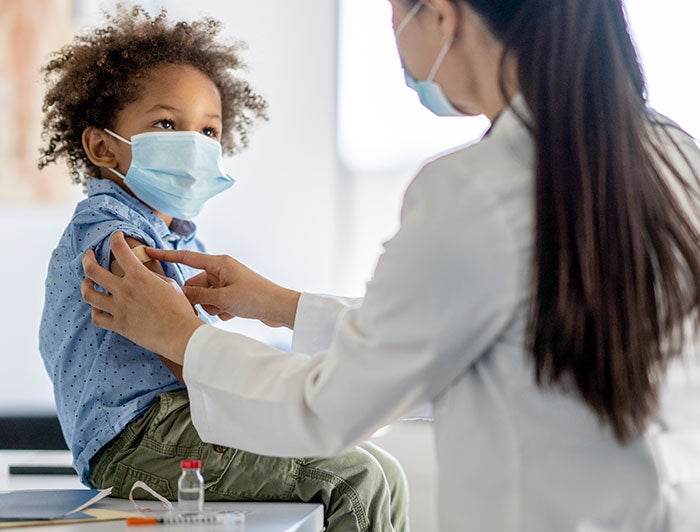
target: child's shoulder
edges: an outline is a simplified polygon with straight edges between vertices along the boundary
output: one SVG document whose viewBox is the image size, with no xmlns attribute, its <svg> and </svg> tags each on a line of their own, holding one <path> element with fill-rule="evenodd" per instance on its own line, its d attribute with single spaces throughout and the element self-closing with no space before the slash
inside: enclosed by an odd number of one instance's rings
<svg viewBox="0 0 700 532">
<path fill-rule="evenodd" d="M 155 225 L 157 218 L 149 209 L 130 196 L 117 185 L 111 181 L 99 179 L 89 179 L 88 184 L 88 197 L 79 202 L 76 207 L 66 232 L 77 248 L 81 248 L 86 245 L 92 246 L 108 237 L 116 231 L 121 231 L 150 245 L 154 245 L 155 241 L 154 236 L 157 232 Z"/>
<path fill-rule="evenodd" d="M 128 194 L 116 184 L 109 180 L 90 178 L 87 187 L 88 196 L 77 204 L 72 220 L 73 224 L 85 224 L 89 225 L 114 221 L 130 222 L 142 226 L 151 226 L 153 221 L 150 210 Z"/>
</svg>

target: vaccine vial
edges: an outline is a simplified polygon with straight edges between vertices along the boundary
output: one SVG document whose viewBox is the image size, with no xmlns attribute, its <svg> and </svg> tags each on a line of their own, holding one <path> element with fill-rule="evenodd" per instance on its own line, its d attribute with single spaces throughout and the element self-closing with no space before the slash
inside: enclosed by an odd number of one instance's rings
<svg viewBox="0 0 700 532">
<path fill-rule="evenodd" d="M 204 480 L 201 471 L 201 460 L 183 460 L 181 463 L 182 472 L 178 482 L 178 509 L 181 514 L 199 513 L 203 513 L 204 495 Z"/>
</svg>

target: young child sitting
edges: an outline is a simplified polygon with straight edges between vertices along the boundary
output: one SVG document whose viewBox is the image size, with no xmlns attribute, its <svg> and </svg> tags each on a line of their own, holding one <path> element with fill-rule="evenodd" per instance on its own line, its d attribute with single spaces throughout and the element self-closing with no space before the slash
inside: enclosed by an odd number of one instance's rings
<svg viewBox="0 0 700 532">
<path fill-rule="evenodd" d="M 43 107 L 45 144 L 39 168 L 65 158 L 74 182 L 85 185 L 88 197 L 79 203 L 51 258 L 46 283 L 45 304 L 40 331 L 40 351 L 53 384 L 59 420 L 82 482 L 99 488 L 113 486 L 113 495 L 126 498 L 135 481 L 143 481 L 170 500 L 176 497 L 182 459 L 202 459 L 207 500 L 303 501 L 324 503 L 328 530 L 407 530 L 407 497 L 404 473 L 391 455 L 368 443 L 336 458 L 272 458 L 201 441 L 191 422 L 188 399 L 178 366 L 168 367 L 160 358 L 120 336 L 92 325 L 90 307 L 81 299 L 80 286 L 84 276 L 80 260 L 86 250 L 93 249 L 100 263 L 118 273 L 120 269 L 109 252 L 109 237 L 116 231 L 123 231 L 133 248 L 143 244 L 159 248 L 203 251 L 190 218 L 197 215 L 206 201 L 233 183 L 222 165 L 222 153 L 230 154 L 246 145 L 248 130 L 256 119 L 265 116 L 266 103 L 235 72 L 242 67 L 236 47 L 216 40 L 221 25 L 213 19 L 170 23 L 164 11 L 154 18 L 140 8 L 118 9 L 105 26 L 79 37 L 55 54 L 44 70 L 48 87 Z M 147 267 L 181 285 L 196 273 L 185 266 L 148 261 Z"/>
</svg>

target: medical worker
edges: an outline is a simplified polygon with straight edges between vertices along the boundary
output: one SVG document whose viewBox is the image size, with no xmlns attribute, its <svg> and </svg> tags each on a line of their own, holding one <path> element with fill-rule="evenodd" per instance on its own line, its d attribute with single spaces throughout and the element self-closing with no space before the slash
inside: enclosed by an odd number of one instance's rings
<svg viewBox="0 0 700 532">
<path fill-rule="evenodd" d="M 182 293 L 141 266 L 118 232 L 112 239 L 112 251 L 127 273 L 122 279 L 99 267 L 89 251 L 84 258 L 83 296 L 93 307 L 94 323 L 119 333 L 183 365 L 195 425 L 204 440 L 264 454 L 289 456 L 339 453 L 426 402 L 433 404 L 439 479 L 440 530 L 555 532 L 697 530 L 700 510 L 700 357 L 693 351 L 700 308 L 699 151 L 693 140 L 671 121 L 648 108 L 644 81 L 620 0 L 391 0 L 395 33 L 408 84 L 417 90 L 424 105 L 441 115 L 487 115 L 493 126 L 478 143 L 433 160 L 420 171 L 406 192 L 399 231 L 387 244 L 361 301 L 299 293 L 266 280 L 233 259 L 186 252 L 148 251 L 155 260 L 180 262 L 204 270 Z M 284 353 L 255 340 L 203 324 L 192 311 L 193 302 L 224 318 L 240 316 L 294 328 L 292 353 Z"/>
</svg>

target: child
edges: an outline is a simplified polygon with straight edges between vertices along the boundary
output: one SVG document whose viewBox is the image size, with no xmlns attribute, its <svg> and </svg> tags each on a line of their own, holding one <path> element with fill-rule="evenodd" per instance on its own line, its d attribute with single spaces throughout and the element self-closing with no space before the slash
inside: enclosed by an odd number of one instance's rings
<svg viewBox="0 0 700 532">
<path fill-rule="evenodd" d="M 86 250 L 93 249 L 100 263 L 118 273 L 120 269 L 109 252 L 109 236 L 123 230 L 132 247 L 144 245 L 167 249 L 203 250 L 191 221 L 209 198 L 230 186 L 233 180 L 224 172 L 221 157 L 245 146 L 253 120 L 265 116 L 266 102 L 233 73 L 242 66 L 235 47 L 216 41 L 221 24 L 208 18 L 193 22 L 168 23 L 165 10 L 153 19 L 141 8 L 119 9 L 106 26 L 78 38 L 58 52 L 44 70 L 49 87 L 43 104 L 46 143 L 39 164 L 40 169 L 60 158 L 66 159 L 74 182 L 85 185 L 88 198 L 80 202 L 51 259 L 46 282 L 45 306 L 40 331 L 40 352 L 53 383 L 59 419 L 82 483 L 101 488 L 114 485 L 113 495 L 125 498 L 137 479 L 169 498 L 176 498 L 181 459 L 202 458 L 207 500 L 263 500 L 323 502 L 329 530 L 407 530 L 405 477 L 394 458 L 369 443 L 336 458 L 272 458 L 202 442 L 191 422 L 188 399 L 178 366 L 167 367 L 160 358 L 120 336 L 92 325 L 90 307 L 81 300 L 80 285 L 84 277 L 80 260 Z M 149 261 L 147 267 L 181 285 L 195 273 L 186 266 Z"/>
</svg>

